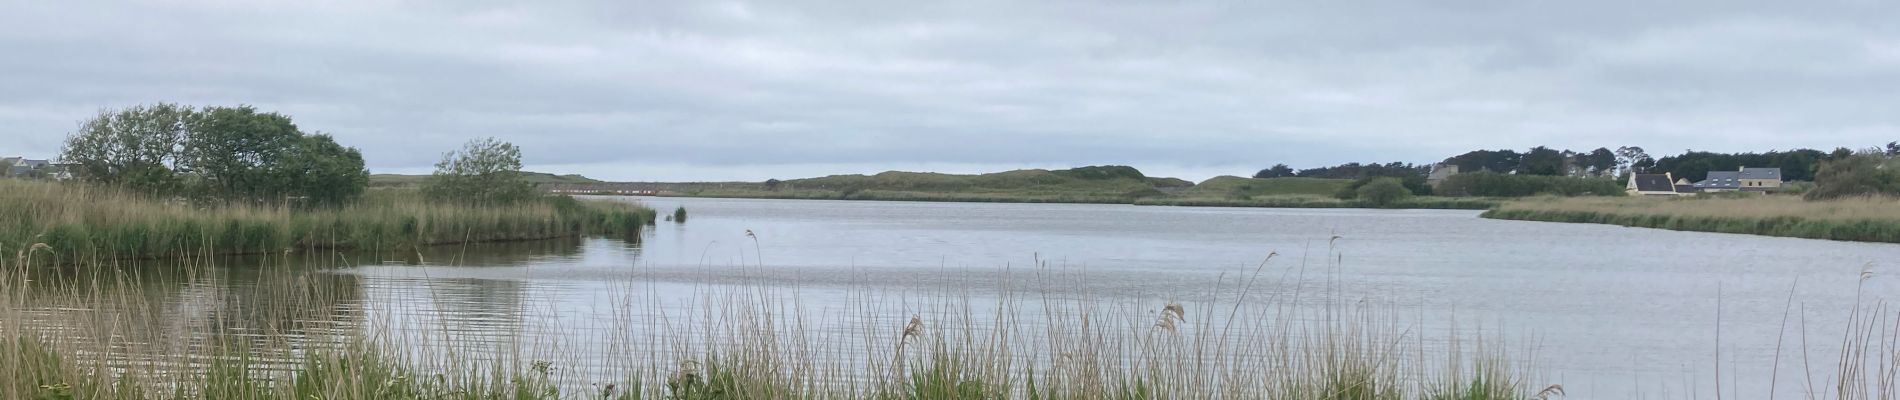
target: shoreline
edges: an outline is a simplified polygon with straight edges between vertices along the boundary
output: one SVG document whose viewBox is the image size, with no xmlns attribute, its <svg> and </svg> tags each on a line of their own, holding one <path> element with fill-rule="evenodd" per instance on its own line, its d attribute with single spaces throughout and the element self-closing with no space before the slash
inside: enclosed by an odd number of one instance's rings
<svg viewBox="0 0 1900 400">
<path fill-rule="evenodd" d="M 1484 198 L 1455 198 L 1431 197 L 1404 201 L 1393 207 L 1375 207 L 1360 201 L 1298 196 L 1286 196 L 1247 200 L 1195 199 L 1075 199 L 984 197 L 957 198 L 953 197 L 858 196 L 845 198 L 800 196 L 691 195 L 673 193 L 662 193 L 645 197 L 664 198 L 701 198 L 724 199 L 860 201 L 925 202 L 934 203 L 998 203 L 1021 204 L 1098 204 L 1144 206 L 1212 207 L 1235 208 L 1295 208 L 1318 209 L 1349 209 L 1478 210 L 1487 210 L 1502 204 L 1500 200 Z M 598 195 L 609 197 L 642 197 L 640 196 Z"/>
<path fill-rule="evenodd" d="M 1759 198 L 1724 199 L 1675 198 L 1671 199 L 1624 198 L 1620 199 L 1528 199 L 1505 203 L 1479 215 L 1486 219 L 1565 223 L 1584 223 L 1691 232 L 1742 234 L 1761 236 L 1873 243 L 1900 243 L 1900 218 L 1885 213 L 1900 209 L 1900 203 L 1886 200 L 1866 199 L 1810 202 L 1795 198 L 1764 197 Z"/>
</svg>

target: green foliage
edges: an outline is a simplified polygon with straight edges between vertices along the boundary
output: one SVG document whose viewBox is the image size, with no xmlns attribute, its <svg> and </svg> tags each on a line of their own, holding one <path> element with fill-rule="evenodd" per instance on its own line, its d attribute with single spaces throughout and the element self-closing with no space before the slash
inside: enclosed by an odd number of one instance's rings
<svg viewBox="0 0 1900 400">
<path fill-rule="evenodd" d="M 1194 183 L 1183 179 L 1168 177 L 1149 177 L 1145 179 L 1151 186 L 1157 189 L 1176 189 L 1189 188 L 1195 186 Z"/>
<path fill-rule="evenodd" d="M 337 206 L 356 199 L 367 185 L 367 173 L 359 151 L 339 145 L 328 135 L 302 133 L 286 115 L 259 112 L 251 106 L 194 108 L 163 103 L 100 113 L 67 138 L 61 157 L 72 165 L 71 170 L 81 180 L 163 197 L 183 197 L 216 202 L 278 204 L 295 198 L 314 205 Z"/>
<path fill-rule="evenodd" d="M 521 154 L 519 148 L 509 143 L 490 138 L 469 141 L 462 149 L 445 153 L 429 180 L 424 183 L 423 192 L 436 201 L 472 204 L 499 205 L 513 204 L 530 200 L 537 196 L 534 185 L 523 178 L 521 171 Z"/>
<path fill-rule="evenodd" d="M 1813 188 L 1804 194 L 1805 198 L 1811 200 L 1825 200 L 1849 197 L 1884 196 L 1891 197 L 1900 196 L 1900 159 L 1874 154 L 1861 154 L 1822 163 L 1816 173 Z"/>
<path fill-rule="evenodd" d="M 1519 165 L 1516 171 L 1520 174 L 1554 176 L 1564 173 L 1565 153 L 1542 146 L 1532 148 L 1521 156 Z"/>
<path fill-rule="evenodd" d="M 379 188 L 420 188 L 431 179 L 433 175 L 375 174 L 371 174 L 369 178 L 369 186 Z M 602 183 L 602 181 L 575 174 L 558 175 L 549 173 L 522 171 L 519 175 L 525 180 L 532 184 L 538 185 L 557 184 L 581 184 Z"/>
<path fill-rule="evenodd" d="M 1402 177 L 1417 176 L 1422 179 L 1429 171 L 1430 167 L 1425 165 L 1416 165 L 1400 162 L 1393 162 L 1384 164 L 1376 163 L 1363 164 L 1354 162 L 1335 166 L 1314 168 L 1299 170 L 1296 175 L 1300 177 L 1313 178 L 1354 179 L 1362 179 L 1372 177 Z"/>
<path fill-rule="evenodd" d="M 1448 158 L 1445 162 L 1459 167 L 1460 171 L 1468 172 L 1487 171 L 1502 173 L 1515 172 L 1521 165 L 1522 155 L 1513 150 L 1502 149 L 1500 150 L 1476 150 Z"/>
<path fill-rule="evenodd" d="M 0 249 L 10 253 L 42 242 L 42 261 L 64 263 L 87 259 L 154 258 L 212 254 L 245 254 L 317 249 L 399 250 L 434 244 L 542 239 L 598 233 L 634 237 L 655 218 L 653 210 L 628 203 L 581 201 L 562 195 L 509 206 L 472 206 L 429 201 L 413 191 L 377 190 L 350 205 L 334 209 L 293 211 L 284 207 L 237 206 L 205 209 L 102 189 L 42 182 L 0 180 L 0 192 L 14 194 L 0 197 Z"/>
<path fill-rule="evenodd" d="M 295 147 L 279 166 L 282 170 L 281 180 L 289 187 L 297 189 L 293 192 L 301 192 L 308 204 L 332 207 L 342 206 L 362 196 L 368 185 L 368 175 L 360 150 L 339 145 L 327 134 L 315 134 L 302 137 L 300 145 Z"/>
<path fill-rule="evenodd" d="M 1453 175 L 1442 182 L 1436 192 L 1441 195 L 1458 197 L 1467 196 L 1494 197 L 1522 197 L 1538 195 L 1583 196 L 1621 196 L 1626 194 L 1624 186 L 1613 180 L 1598 178 L 1581 178 L 1558 176 L 1521 175 L 1503 174 L 1487 171 L 1480 171 Z"/>
<path fill-rule="evenodd" d="M 1286 164 L 1276 164 L 1271 167 L 1259 171 L 1252 177 L 1257 179 L 1276 178 L 1291 177 L 1295 175 L 1295 171 Z"/>
<path fill-rule="evenodd" d="M 303 142 L 301 133 L 288 117 L 274 113 L 260 113 L 250 106 L 234 107 L 207 107 L 193 114 L 189 123 L 189 140 L 184 148 L 190 170 L 197 176 L 200 194 L 215 199 L 259 203 L 274 203 L 283 196 L 303 194 L 288 187 L 292 172 L 281 168 Z"/>
<path fill-rule="evenodd" d="M 677 208 L 672 215 L 673 221 L 680 223 L 686 222 L 687 216 L 687 210 L 682 206 Z"/>
<path fill-rule="evenodd" d="M 1334 196 L 1343 199 L 1352 199 L 1357 198 L 1359 189 L 1376 180 L 1388 178 L 1397 179 L 1404 188 L 1413 195 L 1422 196 L 1432 195 L 1434 190 L 1424 177 L 1419 175 L 1406 174 L 1396 177 L 1386 177 L 1376 176 L 1361 178 L 1353 181 L 1349 184 L 1340 188 L 1335 192 Z"/>
<path fill-rule="evenodd" d="M 1357 198 L 1377 207 L 1386 207 L 1394 205 L 1413 195 L 1398 178 L 1383 177 L 1374 179 L 1357 189 Z"/>
<path fill-rule="evenodd" d="M 190 163 L 184 153 L 189 137 L 187 126 L 194 112 L 191 108 L 168 103 L 160 103 L 149 106 L 137 106 L 115 111 L 102 111 L 95 117 L 82 123 L 79 130 L 67 137 L 60 159 L 72 164 L 72 172 L 80 179 L 105 185 L 125 188 L 144 193 L 175 196 L 183 191 L 179 170 Z"/>
</svg>

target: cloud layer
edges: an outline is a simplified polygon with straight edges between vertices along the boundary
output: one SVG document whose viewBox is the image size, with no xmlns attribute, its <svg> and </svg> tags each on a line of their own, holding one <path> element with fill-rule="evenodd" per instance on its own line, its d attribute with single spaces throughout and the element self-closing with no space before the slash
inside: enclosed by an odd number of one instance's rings
<svg viewBox="0 0 1900 400">
<path fill-rule="evenodd" d="M 1114 163 L 1197 179 L 1282 163 L 1305 166 L 1353 161 L 1431 161 L 1475 148 L 1643 146 L 1658 154 L 1687 149 L 1729 151 L 1872 145 L 1900 138 L 1900 7 L 1891 2 L 1357 2 L 1314 4 L 1227 2 L 765 2 L 434 2 L 72 1 L 13 3 L 0 21 L 0 151 L 36 156 L 55 153 L 64 134 L 99 109 L 160 101 L 205 105 L 242 103 L 291 114 L 304 129 L 325 131 L 365 151 L 373 171 L 424 171 L 441 153 L 472 137 L 494 136 L 523 145 L 531 168 L 625 180 L 757 179 L 904 168 L 967 171 Z"/>
</svg>

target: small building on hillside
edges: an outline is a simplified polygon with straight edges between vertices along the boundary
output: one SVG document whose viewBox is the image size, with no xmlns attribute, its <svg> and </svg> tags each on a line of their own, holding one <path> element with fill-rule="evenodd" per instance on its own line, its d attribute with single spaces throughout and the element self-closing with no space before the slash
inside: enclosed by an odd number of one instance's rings
<svg viewBox="0 0 1900 400">
<path fill-rule="evenodd" d="M 1674 180 L 1671 174 L 1631 174 L 1625 190 L 1632 196 L 1672 196 L 1683 195 L 1676 188 Z"/>
<path fill-rule="evenodd" d="M 1427 178 L 1427 184 L 1436 189 L 1443 181 L 1451 176 L 1459 173 L 1460 169 L 1457 165 L 1448 163 L 1440 163 L 1433 165 L 1432 170 Z"/>
<path fill-rule="evenodd" d="M 5 175 L 10 177 L 25 176 L 32 173 L 37 170 L 41 170 L 51 166 L 51 162 L 47 160 L 37 160 L 12 157 L 13 158 L 0 159 L 0 164 L 9 165 L 6 171 L 2 171 Z"/>
</svg>

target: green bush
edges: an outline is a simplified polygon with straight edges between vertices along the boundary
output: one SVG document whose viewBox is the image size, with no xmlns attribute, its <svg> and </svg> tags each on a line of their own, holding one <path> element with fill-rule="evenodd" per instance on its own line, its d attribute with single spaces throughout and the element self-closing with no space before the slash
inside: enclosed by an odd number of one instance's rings
<svg viewBox="0 0 1900 400">
<path fill-rule="evenodd" d="M 1822 163 L 1816 173 L 1814 187 L 1803 195 L 1809 200 L 1823 200 L 1847 197 L 1882 196 L 1900 196 L 1900 159 L 1872 154 L 1862 154 Z"/>
<path fill-rule="evenodd" d="M 1398 203 L 1412 196 L 1412 192 L 1404 186 L 1400 179 L 1388 177 L 1374 178 L 1357 190 L 1357 199 L 1365 202 L 1376 207 L 1387 207 Z"/>
</svg>

